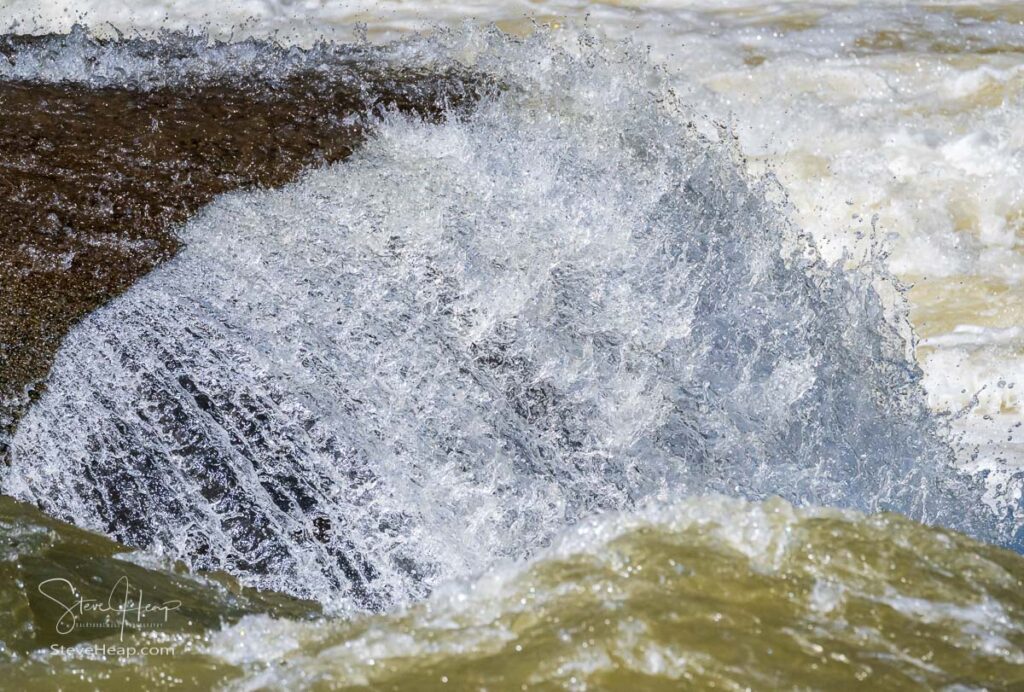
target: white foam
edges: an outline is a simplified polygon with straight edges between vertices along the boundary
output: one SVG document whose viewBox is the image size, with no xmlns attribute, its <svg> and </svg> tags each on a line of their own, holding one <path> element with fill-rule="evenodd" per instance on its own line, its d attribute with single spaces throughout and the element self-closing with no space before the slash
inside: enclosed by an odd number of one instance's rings
<svg viewBox="0 0 1024 692">
<path fill-rule="evenodd" d="M 19 20 L 21 30 L 69 31 L 74 21 L 87 21 L 95 32 L 203 28 L 216 38 L 262 36 L 309 45 L 322 36 L 351 41 L 357 23 L 366 22 L 371 38 L 382 40 L 433 26 L 496 21 L 513 30 L 527 30 L 527 18 L 588 25 L 615 37 L 629 37 L 651 45 L 654 57 L 669 67 L 677 89 L 702 112 L 735 125 L 741 146 L 755 167 L 770 166 L 781 178 L 802 226 L 814 234 L 824 255 L 835 260 L 846 252 L 863 255 L 872 217 L 892 248 L 890 267 L 905 279 L 945 277 L 952 282 L 994 279 L 1024 302 L 1024 265 L 1020 243 L 1024 206 L 1018 182 L 1024 173 L 1024 126 L 1020 118 L 1023 73 L 1019 55 L 1024 42 L 1024 19 L 1017 4 L 966 0 L 955 2 L 782 2 L 665 0 L 654 3 L 483 2 L 302 2 L 233 0 L 220 3 L 129 0 L 13 0 L 0 9 L 0 25 Z M 923 307 L 948 311 L 950 324 L 969 323 L 973 316 L 941 298 L 928 298 Z M 988 379 L 999 379 L 1001 369 L 1016 369 L 1019 356 L 990 352 Z M 967 406 L 971 399 L 955 389 L 932 390 L 932 398 Z M 939 387 L 945 377 L 929 377 L 929 387 Z"/>
<path fill-rule="evenodd" d="M 704 137 L 636 46 L 603 44 L 590 35 L 538 34 L 526 41 L 473 31 L 439 35 L 432 44 L 442 62 L 454 55 L 508 87 L 465 117 L 434 125 L 390 115 L 355 157 L 279 191 L 224 195 L 183 228 L 184 251 L 71 332 L 55 363 L 46 393 L 18 427 L 3 488 L 69 519 L 205 568 L 230 569 L 252 583 L 322 599 L 335 608 L 380 607 L 417 597 L 447 578 L 480 569 L 498 558 L 528 554 L 566 524 L 598 511 L 706 491 L 898 512 L 995 538 L 978 489 L 955 475 L 901 341 L 866 273 L 846 273 L 822 263 L 772 201 L 771 183 L 749 180 L 727 146 Z"/>
</svg>

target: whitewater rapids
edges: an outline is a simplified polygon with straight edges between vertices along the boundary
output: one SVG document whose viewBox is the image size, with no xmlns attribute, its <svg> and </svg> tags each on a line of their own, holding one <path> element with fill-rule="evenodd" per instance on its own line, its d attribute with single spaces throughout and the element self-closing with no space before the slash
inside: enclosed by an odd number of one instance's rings
<svg viewBox="0 0 1024 692">
<path fill-rule="evenodd" d="M 99 45 L 83 31 L 19 52 L 0 48 L 0 77 L 146 89 L 266 75 L 270 81 L 353 63 L 431 72 L 460 64 L 499 88 L 433 125 L 393 113 L 367 114 L 375 133 L 351 161 L 309 173 L 288 188 L 225 195 L 179 230 L 183 252 L 68 334 L 44 396 L 19 426 L 2 488 L 67 520 L 142 548 L 137 553 L 3 497 L 0 512 L 0 676 L 14 689 L 384 689 L 835 688 L 859 683 L 892 690 L 1006 688 L 1024 683 L 1024 562 L 1020 532 L 1021 390 L 1024 386 L 1023 121 L 1024 13 L 1018 3 L 967 0 L 784 2 L 660 0 L 655 3 L 330 1 L 0 0 L 0 27 L 66 32 L 83 19 L 93 33 L 130 38 Z M 186 609 L 169 628 L 114 637 L 84 632 L 82 645 L 53 653 L 38 642 L 54 628 L 34 589 L 42 576 L 59 575 L 102 595 L 125 573 L 155 599 L 181 599 Z M 168 34 L 158 47 L 131 38 L 136 30 L 199 28 L 230 45 Z M 242 583 L 315 599 L 317 604 L 225 586 L 205 570 L 230 570 Z M 97 653 L 102 645 L 163 647 L 146 653 Z M 357 47 L 316 44 L 320 37 L 360 41 Z M 509 32 L 457 28 L 466 20 Z"/>
<path fill-rule="evenodd" d="M 501 559 L 527 557 L 565 527 L 591 514 L 710 493 L 902 514 L 1010 545 L 1017 539 L 1014 508 L 997 515 L 982 500 L 984 484 L 956 471 L 892 312 L 873 287 L 883 270 L 875 263 L 852 272 L 821 260 L 811 239 L 790 224 L 777 184 L 749 176 L 727 132 L 679 103 L 663 70 L 652 66 L 640 46 L 607 44 L 593 35 L 537 33 L 520 41 L 497 31 L 463 30 L 397 43 L 389 50 L 428 65 L 456 60 L 503 86 L 468 114 L 454 113 L 438 124 L 386 113 L 357 155 L 278 191 L 224 194 L 181 229 L 182 253 L 73 329 L 58 355 L 44 395 L 17 427 L 3 492 L 38 504 L 50 514 L 202 570 L 227 570 L 248 584 L 319 600 L 335 612 L 384 609 L 419 599 L 443 581 L 480 572 Z M 127 49 L 53 64 L 71 80 L 133 79 L 132 66 L 151 71 L 154 59 L 135 60 Z M 202 68 L 203 61 L 178 61 L 175 75 Z"/>
</svg>

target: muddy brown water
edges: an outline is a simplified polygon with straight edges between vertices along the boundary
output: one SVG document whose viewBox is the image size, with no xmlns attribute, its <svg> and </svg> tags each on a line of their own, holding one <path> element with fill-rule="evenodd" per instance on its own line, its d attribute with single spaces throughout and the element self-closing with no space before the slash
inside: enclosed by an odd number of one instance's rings
<svg viewBox="0 0 1024 692">
<path fill-rule="evenodd" d="M 91 88 L 77 84 L 0 82 L 0 461 L 8 457 L 7 443 L 21 413 L 44 389 L 46 375 L 64 335 L 81 317 L 120 293 L 179 249 L 173 229 L 218 194 L 241 188 L 274 187 L 289 182 L 308 166 L 339 161 L 350 155 L 367 134 L 365 115 L 375 109 L 387 108 L 438 118 L 443 104 L 469 104 L 477 93 L 464 75 L 427 75 L 411 72 L 327 81 L 320 74 L 294 75 L 279 83 L 212 84 L 144 90 L 133 88 Z"/>
</svg>

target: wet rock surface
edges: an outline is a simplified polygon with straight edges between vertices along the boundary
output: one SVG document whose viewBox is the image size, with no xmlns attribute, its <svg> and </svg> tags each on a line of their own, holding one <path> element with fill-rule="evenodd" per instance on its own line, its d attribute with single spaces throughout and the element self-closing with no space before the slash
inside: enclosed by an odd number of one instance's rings
<svg viewBox="0 0 1024 692">
<path fill-rule="evenodd" d="M 272 82 L 232 76 L 219 82 L 206 79 L 170 86 L 136 85 L 99 87 L 67 82 L 0 81 L 0 459 L 7 460 L 9 438 L 20 415 L 41 390 L 51 361 L 65 333 L 78 319 L 119 293 L 178 250 L 174 229 L 215 196 L 234 189 L 278 186 L 292 180 L 305 167 L 342 160 L 357 147 L 365 132 L 363 115 L 382 107 L 436 117 L 442 103 L 467 100 L 470 93 L 462 76 L 414 73 L 362 74 L 341 70 L 329 75 L 309 70 Z M 5 59 L 16 41 L 4 37 Z"/>
</svg>

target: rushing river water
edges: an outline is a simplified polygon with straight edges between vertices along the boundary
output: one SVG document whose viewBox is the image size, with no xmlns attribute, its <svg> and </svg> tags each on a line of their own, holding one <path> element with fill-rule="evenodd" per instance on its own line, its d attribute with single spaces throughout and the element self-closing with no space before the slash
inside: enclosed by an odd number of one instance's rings
<svg viewBox="0 0 1024 692">
<path fill-rule="evenodd" d="M 18 32 L 70 34 L 0 44 L 7 204 L 20 221 L 4 232 L 0 439 L 9 462 L 0 475 L 4 499 L 5 677 L 22 689 L 54 680 L 69 688 L 164 687 L 434 689 L 772 687 L 999 688 L 1024 681 L 1024 584 L 1021 425 L 1024 198 L 1024 11 L 1007 3 L 606 4 L 438 5 L 231 4 L 206 18 L 197 3 L 41 5 L 13 0 L 0 8 Z M 204 29 L 224 44 L 172 33 L 148 39 L 116 33 L 129 28 Z M 70 606 L 84 593 L 110 608 Z M 125 625 L 122 593 L 138 606 Z"/>
</svg>

